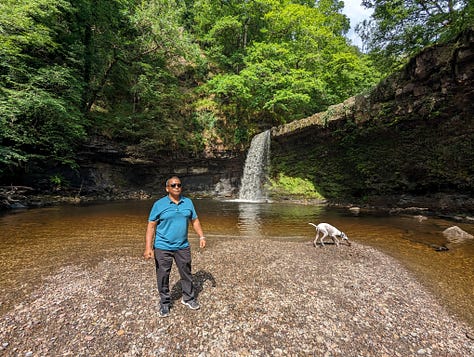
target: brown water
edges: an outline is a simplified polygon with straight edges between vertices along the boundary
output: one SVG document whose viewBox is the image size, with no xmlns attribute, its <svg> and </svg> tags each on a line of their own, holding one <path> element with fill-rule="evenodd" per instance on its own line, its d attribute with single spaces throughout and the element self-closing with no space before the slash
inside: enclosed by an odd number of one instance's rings
<svg viewBox="0 0 474 357">
<path fill-rule="evenodd" d="M 421 222 L 413 217 L 362 215 L 356 217 L 347 211 L 327 208 L 323 206 L 277 203 L 244 203 L 196 198 L 195 203 L 211 250 L 214 242 L 224 239 L 241 240 L 262 238 L 288 241 L 308 242 L 314 239 L 315 230 L 308 223 L 329 222 L 344 231 L 352 241 L 376 247 L 399 260 L 456 315 L 474 326 L 474 241 L 449 245 L 449 251 L 436 252 L 429 244 L 443 245 L 447 243 L 441 232 L 454 224 L 474 235 L 474 225 L 457 223 L 441 219 L 430 218 Z M 140 256 L 143 250 L 147 216 L 153 201 L 127 201 L 81 206 L 65 206 L 21 211 L 0 216 L 0 279 L 1 299 L 0 312 L 4 312 L 34 289 L 39 287 L 47 276 L 53 274 L 62 267 L 69 264 L 90 266 L 111 255 Z M 198 242 L 194 232 L 190 230 L 191 242 Z M 324 249 L 335 249 L 330 245 Z"/>
</svg>

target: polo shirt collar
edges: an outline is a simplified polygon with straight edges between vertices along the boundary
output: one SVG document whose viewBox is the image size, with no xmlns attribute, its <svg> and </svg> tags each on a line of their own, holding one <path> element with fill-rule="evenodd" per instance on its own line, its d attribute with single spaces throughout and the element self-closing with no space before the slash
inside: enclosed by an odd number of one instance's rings
<svg viewBox="0 0 474 357">
<path fill-rule="evenodd" d="M 170 195 L 165 196 L 168 198 L 169 202 L 169 204 L 175 204 L 175 202 L 171 200 L 172 199 L 168 196 Z M 179 198 L 179 200 L 177 204 L 179 204 L 183 202 L 183 199 L 182 194 Z"/>
</svg>

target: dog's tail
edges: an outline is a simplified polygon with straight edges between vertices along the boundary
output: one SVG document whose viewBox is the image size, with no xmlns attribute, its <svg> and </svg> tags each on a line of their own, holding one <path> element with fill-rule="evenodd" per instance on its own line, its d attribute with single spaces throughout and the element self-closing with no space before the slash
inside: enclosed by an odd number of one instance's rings
<svg viewBox="0 0 474 357">
<path fill-rule="evenodd" d="M 313 227 L 317 228 L 317 225 L 313 223 L 307 223 L 310 225 L 315 226 Z"/>
</svg>

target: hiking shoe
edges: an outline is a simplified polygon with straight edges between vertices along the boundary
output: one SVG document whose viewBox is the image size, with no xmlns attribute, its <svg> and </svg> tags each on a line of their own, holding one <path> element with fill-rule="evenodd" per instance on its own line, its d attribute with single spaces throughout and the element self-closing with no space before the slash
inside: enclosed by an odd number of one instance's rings
<svg viewBox="0 0 474 357">
<path fill-rule="evenodd" d="M 168 317 L 170 312 L 168 306 L 162 306 L 160 309 L 159 313 L 160 317 Z"/>
<path fill-rule="evenodd" d="M 200 308 L 200 306 L 198 302 L 195 300 L 196 299 L 185 302 L 182 298 L 181 302 L 189 308 L 193 310 L 196 310 Z"/>
</svg>

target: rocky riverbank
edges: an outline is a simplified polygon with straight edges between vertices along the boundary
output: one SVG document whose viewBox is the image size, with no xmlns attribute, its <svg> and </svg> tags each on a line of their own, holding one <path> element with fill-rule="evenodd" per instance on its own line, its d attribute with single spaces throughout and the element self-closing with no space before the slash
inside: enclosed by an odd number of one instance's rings
<svg viewBox="0 0 474 357">
<path fill-rule="evenodd" d="M 62 204 L 78 204 L 90 202 L 97 202 L 132 199 L 133 200 L 147 199 L 151 198 L 151 194 L 142 190 L 134 191 L 122 191 L 98 192 L 95 194 L 82 195 L 77 191 L 39 192 L 31 187 L 23 186 L 0 186 L 0 211 L 6 211 L 18 209 L 38 208 L 52 206 Z"/>
<path fill-rule="evenodd" d="M 350 202 L 329 202 L 301 197 L 284 196 L 286 197 L 273 196 L 271 201 L 289 201 L 304 204 L 325 204 L 329 206 L 346 208 L 355 214 L 363 213 L 368 214 L 407 215 L 419 216 L 420 215 L 441 217 L 455 221 L 470 223 L 474 223 L 474 213 L 472 209 L 474 205 L 474 198 L 463 195 L 447 195 L 439 194 L 437 195 L 415 197 L 407 195 L 379 197 L 363 204 Z M 38 208 L 61 204 L 81 204 L 89 202 L 99 202 L 119 200 L 134 200 L 149 199 L 157 195 L 144 190 L 97 192 L 96 194 L 82 195 L 78 192 L 63 191 L 59 192 L 38 192 L 31 187 L 19 186 L 0 186 L 0 211 L 8 211 L 18 209 Z M 208 197 L 215 197 L 215 192 L 205 191 L 200 191 L 189 196 Z"/>
<path fill-rule="evenodd" d="M 48 278 L 40 289 L 19 299 L 15 308 L 0 316 L 0 356 L 153 356 L 168 355 L 207 356 L 378 356 L 474 356 L 474 329 L 454 317 L 395 260 L 372 248 L 358 244 L 314 248 L 310 244 L 264 240 L 210 241 L 205 250 L 199 250 L 193 241 L 193 270 L 202 309 L 190 311 L 180 303 L 179 280 L 174 267 L 171 276 L 174 304 L 169 318 L 160 318 L 158 314 L 153 262 L 137 257 L 106 258 L 95 266 L 67 266 Z"/>
</svg>

